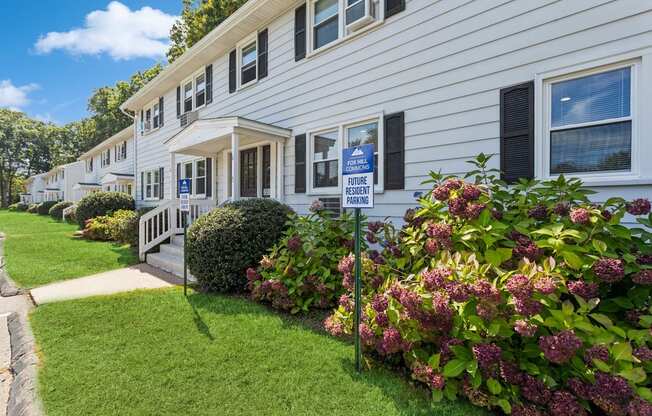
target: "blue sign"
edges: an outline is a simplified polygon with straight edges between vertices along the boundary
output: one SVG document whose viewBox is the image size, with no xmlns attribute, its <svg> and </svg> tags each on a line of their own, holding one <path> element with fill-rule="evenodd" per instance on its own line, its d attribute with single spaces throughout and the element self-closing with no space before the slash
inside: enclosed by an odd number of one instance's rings
<svg viewBox="0 0 652 416">
<path fill-rule="evenodd" d="M 191 192 L 191 179 L 179 179 L 179 193 L 182 194 L 190 194 Z"/>
<path fill-rule="evenodd" d="M 364 173 L 373 173 L 374 169 L 374 144 L 367 144 L 365 145 L 343 149 L 343 175 L 359 174 Z"/>
<path fill-rule="evenodd" d="M 343 149 L 343 159 L 342 172 L 343 176 L 342 193 L 342 206 L 345 208 L 373 208 L 374 204 L 374 144 L 369 144 L 356 147 Z"/>
</svg>

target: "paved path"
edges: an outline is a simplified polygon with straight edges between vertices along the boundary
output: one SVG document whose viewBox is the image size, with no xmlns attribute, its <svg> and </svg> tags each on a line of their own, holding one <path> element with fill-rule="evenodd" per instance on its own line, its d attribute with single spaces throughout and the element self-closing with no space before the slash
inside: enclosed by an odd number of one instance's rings
<svg viewBox="0 0 652 416">
<path fill-rule="evenodd" d="M 131 267 L 115 270 L 81 278 L 64 281 L 46 285 L 31 290 L 31 295 L 36 305 L 60 301 L 100 295 L 106 295 L 143 289 L 152 289 L 172 286 L 183 282 L 178 278 L 144 263 Z"/>
</svg>

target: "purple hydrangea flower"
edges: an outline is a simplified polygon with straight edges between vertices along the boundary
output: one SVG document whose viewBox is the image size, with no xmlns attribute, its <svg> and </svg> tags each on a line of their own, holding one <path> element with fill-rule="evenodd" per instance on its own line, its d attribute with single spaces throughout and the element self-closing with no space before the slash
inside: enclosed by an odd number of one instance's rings
<svg viewBox="0 0 652 416">
<path fill-rule="evenodd" d="M 436 239 L 432 238 L 430 238 L 426 240 L 424 247 L 424 248 L 427 254 L 432 256 L 436 254 L 439 248 L 439 244 Z"/>
<path fill-rule="evenodd" d="M 609 362 L 609 352 L 608 348 L 602 345 L 596 345 L 587 349 L 584 354 L 584 360 L 587 365 L 592 365 L 593 359 L 597 359 L 604 362 Z"/>
<path fill-rule="evenodd" d="M 371 244 L 375 244 L 379 241 L 378 240 L 376 236 L 373 232 L 369 231 L 368 230 L 365 237 L 367 241 Z"/>
<path fill-rule="evenodd" d="M 646 401 L 639 397 L 637 397 L 631 401 L 628 406 L 628 416 L 652 416 L 652 404 Z"/>
<path fill-rule="evenodd" d="M 424 288 L 429 291 L 433 291 L 444 288 L 446 284 L 447 278 L 452 275 L 452 270 L 448 268 L 444 267 L 440 267 L 435 269 L 424 271 L 422 274 L 422 280 Z"/>
<path fill-rule="evenodd" d="M 601 372 L 597 372 L 595 375 L 596 382 L 593 386 L 592 393 L 592 399 L 594 400 L 599 397 L 615 402 L 625 401 L 626 403 L 633 395 L 633 390 L 627 381 L 621 377 Z"/>
<path fill-rule="evenodd" d="M 554 363 L 558 364 L 562 364 L 567 362 L 575 355 L 576 351 L 582 347 L 582 340 L 571 330 L 565 330 L 553 335 L 540 337 L 539 342 L 539 348 L 543 351 L 545 358 Z"/>
<path fill-rule="evenodd" d="M 642 270 L 633 276 L 632 280 L 633 282 L 637 284 L 644 285 L 652 285 L 652 269 L 644 269 L 646 270 Z"/>
<path fill-rule="evenodd" d="M 396 353 L 402 351 L 408 351 L 410 347 L 409 343 L 405 342 L 402 338 L 398 330 L 394 327 L 390 327 L 384 330 L 382 339 L 377 347 L 379 352 L 384 355 L 388 355 Z"/>
<path fill-rule="evenodd" d="M 504 381 L 510 384 L 515 385 L 520 385 L 524 379 L 523 374 L 515 363 L 509 361 L 501 360 L 499 365 L 500 371 L 500 375 Z"/>
<path fill-rule="evenodd" d="M 605 209 L 601 211 L 601 214 L 604 220 L 608 222 L 609 221 L 611 220 L 613 216 L 612 212 L 606 209 Z"/>
<path fill-rule="evenodd" d="M 496 287 L 492 285 L 489 281 L 482 279 L 478 279 L 471 287 L 471 292 L 479 298 L 490 302 L 497 303 L 501 302 L 501 297 L 500 293 Z"/>
<path fill-rule="evenodd" d="M 527 241 L 523 240 L 519 241 L 513 250 L 513 257 L 520 260 L 521 259 L 526 258 L 531 261 L 535 261 L 539 259 L 545 252 L 540 248 L 533 242 L 525 237 Z"/>
<path fill-rule="evenodd" d="M 350 273 L 352 272 L 355 264 L 355 258 L 352 254 L 347 256 L 346 256 L 341 259 L 338 264 L 338 271 L 343 274 Z"/>
<path fill-rule="evenodd" d="M 322 201 L 321 201 L 317 199 L 312 202 L 309 209 L 310 211 L 315 213 L 320 211 L 324 209 L 324 205 L 323 205 Z"/>
<path fill-rule="evenodd" d="M 556 204 L 553 210 L 554 213 L 560 216 L 564 216 L 568 215 L 570 211 L 570 207 L 568 203 L 565 203 L 561 202 L 557 204 Z"/>
<path fill-rule="evenodd" d="M 444 185 L 439 185 L 433 189 L 432 194 L 433 198 L 440 201 L 445 201 L 449 198 L 450 194 L 450 189 Z"/>
<path fill-rule="evenodd" d="M 546 275 L 546 276 L 541 277 L 534 282 L 534 288 L 540 293 L 545 295 L 549 295 L 555 292 L 557 288 L 557 282 L 551 277 Z"/>
<path fill-rule="evenodd" d="M 582 399 L 586 400 L 590 400 L 592 393 L 592 386 L 586 383 L 578 378 L 572 378 L 568 380 L 567 384 L 569 388 L 574 394 Z"/>
<path fill-rule="evenodd" d="M 386 313 L 382 312 L 377 314 L 374 320 L 377 325 L 381 327 L 386 327 L 389 323 L 389 321 Z"/>
<path fill-rule="evenodd" d="M 486 321 L 490 321 L 496 316 L 498 311 L 496 304 L 485 301 L 480 301 L 476 306 L 476 314 L 484 320 Z"/>
<path fill-rule="evenodd" d="M 528 298 L 516 298 L 514 301 L 514 306 L 517 313 L 524 316 L 530 317 L 540 313 L 542 308 L 542 304 L 538 301 L 534 299 Z"/>
<path fill-rule="evenodd" d="M 287 245 L 288 249 L 292 252 L 296 252 L 301 248 L 302 242 L 301 238 L 297 235 L 295 235 L 288 239 Z"/>
<path fill-rule="evenodd" d="M 478 199 L 482 193 L 481 189 L 478 186 L 470 184 L 465 184 L 462 189 L 462 196 L 465 200 L 470 201 L 474 201 Z"/>
<path fill-rule="evenodd" d="M 519 334 L 524 337 L 533 337 L 536 333 L 539 327 L 535 324 L 530 323 L 524 320 L 517 320 L 514 326 L 514 330 Z"/>
<path fill-rule="evenodd" d="M 619 281 L 623 279 L 624 275 L 624 266 L 622 260 L 618 259 L 608 258 L 601 258 L 594 263 L 592 269 L 593 271 L 599 279 L 606 283 L 614 283 Z"/>
<path fill-rule="evenodd" d="M 482 212 L 486 207 L 486 204 L 475 203 L 471 203 L 467 205 L 464 216 L 468 219 L 475 219 L 479 217 Z"/>
<path fill-rule="evenodd" d="M 350 312 L 354 311 L 353 310 L 353 302 L 350 296 L 344 294 L 340 296 L 338 303 L 341 307 L 343 307 L 345 311 Z"/>
<path fill-rule="evenodd" d="M 463 218 L 466 217 L 467 201 L 462 198 L 456 198 L 449 200 L 448 205 L 449 211 L 452 215 Z"/>
<path fill-rule="evenodd" d="M 626 209 L 629 214 L 637 216 L 642 215 L 648 215 L 651 210 L 651 205 L 649 200 L 644 198 L 640 198 L 631 202 L 626 205 Z"/>
<path fill-rule="evenodd" d="M 533 403 L 540 405 L 546 405 L 550 400 L 551 396 L 551 392 L 542 381 L 530 375 L 526 374 L 521 385 L 521 393 L 523 397 Z"/>
<path fill-rule="evenodd" d="M 590 213 L 587 209 L 583 208 L 576 208 L 571 210 L 570 214 L 570 218 L 573 223 L 585 225 L 590 223 Z"/>
<path fill-rule="evenodd" d="M 451 300 L 458 302 L 465 302 L 469 299 L 470 295 L 470 288 L 467 284 L 455 282 L 449 282 L 445 285 L 445 289 Z"/>
<path fill-rule="evenodd" d="M 386 311 L 388 306 L 388 300 L 384 295 L 380 294 L 376 294 L 373 298 L 371 304 L 372 307 L 376 312 L 381 313 Z"/>
<path fill-rule="evenodd" d="M 493 366 L 499 363 L 501 356 L 502 351 L 500 347 L 492 343 L 486 344 L 477 344 L 472 347 L 474 357 L 478 362 L 478 366 L 482 369 L 488 372 L 492 369 Z"/>
<path fill-rule="evenodd" d="M 548 407 L 551 415 L 554 416 L 584 416 L 587 414 L 585 410 L 578 402 L 572 394 L 566 391 L 561 390 L 553 393 L 552 399 L 549 403 Z"/>
<path fill-rule="evenodd" d="M 360 338 L 363 345 L 367 346 L 371 346 L 375 344 L 375 335 L 371 328 L 365 323 L 360 323 L 359 328 Z"/>
<path fill-rule="evenodd" d="M 578 296 L 586 300 L 589 300 L 598 297 L 599 293 L 599 287 L 597 283 L 586 282 L 582 280 L 576 281 L 571 281 L 567 283 L 567 287 L 570 293 L 574 295 Z"/>
<path fill-rule="evenodd" d="M 634 350 L 633 355 L 637 358 L 642 361 L 652 361 L 652 350 L 650 349 L 645 345 L 640 347 L 639 347 Z"/>
<path fill-rule="evenodd" d="M 499 221 L 503 219 L 503 213 L 497 209 L 496 208 L 492 208 L 491 212 L 492 216 L 494 219 Z"/>
<path fill-rule="evenodd" d="M 545 416 L 545 414 L 535 406 L 523 404 L 519 404 L 512 407 L 511 416 Z"/>
<path fill-rule="evenodd" d="M 373 233 L 377 233 L 384 227 L 384 223 L 381 221 L 375 221 L 373 222 L 369 222 L 367 227 L 369 231 Z"/>
<path fill-rule="evenodd" d="M 538 220 L 543 220 L 547 219 L 549 214 L 548 210 L 546 206 L 542 204 L 538 204 L 533 208 L 528 211 L 528 216 L 531 218 Z"/>
<path fill-rule="evenodd" d="M 641 265 L 652 265 L 652 255 L 648 254 L 639 254 L 637 257 L 637 263 Z"/>
<path fill-rule="evenodd" d="M 324 322 L 324 326 L 327 331 L 332 335 L 338 337 L 343 335 L 344 333 L 344 327 L 341 322 L 337 321 L 333 316 L 329 316 Z"/>
<path fill-rule="evenodd" d="M 533 286 L 529 278 L 522 274 L 513 275 L 506 283 L 505 287 L 510 294 L 515 297 L 520 298 L 530 298 L 533 293 Z"/>
</svg>

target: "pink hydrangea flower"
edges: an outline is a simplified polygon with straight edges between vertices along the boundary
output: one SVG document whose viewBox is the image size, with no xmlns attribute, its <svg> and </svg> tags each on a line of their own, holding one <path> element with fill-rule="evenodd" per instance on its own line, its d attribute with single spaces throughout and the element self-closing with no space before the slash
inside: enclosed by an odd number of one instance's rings
<svg viewBox="0 0 652 416">
<path fill-rule="evenodd" d="M 640 198 L 634 200 L 626 205 L 626 209 L 629 214 L 637 216 L 642 215 L 648 215 L 651 210 L 651 205 L 649 200 L 644 198 Z"/>
</svg>

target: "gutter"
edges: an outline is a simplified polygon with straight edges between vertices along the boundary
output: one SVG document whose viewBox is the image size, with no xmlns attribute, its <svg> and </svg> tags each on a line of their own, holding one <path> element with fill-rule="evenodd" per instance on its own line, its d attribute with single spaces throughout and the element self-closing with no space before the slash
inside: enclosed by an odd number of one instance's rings
<svg viewBox="0 0 652 416">
<path fill-rule="evenodd" d="M 133 142 L 134 146 L 133 153 L 134 151 L 133 158 L 133 162 L 132 162 L 134 178 L 134 193 L 133 197 L 135 202 L 138 190 L 137 189 L 137 158 L 138 150 L 137 152 L 138 147 L 137 142 L 137 135 L 138 129 L 136 111 L 133 116 L 125 109 L 121 106 L 118 107 L 122 113 L 131 119 L 132 119 L 133 123 L 134 137 Z"/>
</svg>

